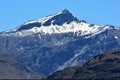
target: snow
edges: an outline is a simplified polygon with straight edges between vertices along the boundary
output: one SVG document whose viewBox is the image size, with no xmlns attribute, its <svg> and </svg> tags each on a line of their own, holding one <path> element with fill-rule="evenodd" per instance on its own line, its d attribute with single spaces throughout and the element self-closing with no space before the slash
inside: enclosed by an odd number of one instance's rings
<svg viewBox="0 0 120 80">
<path fill-rule="evenodd" d="M 84 36 L 82 35 L 93 34 L 91 36 L 97 35 L 98 34 L 106 30 L 106 29 L 110 29 L 110 27 L 108 26 L 104 27 L 106 26 L 102 27 L 97 25 L 95 25 L 91 27 L 89 26 L 90 24 L 82 22 L 81 23 L 75 22 L 74 21 L 69 24 L 65 23 L 61 26 L 51 24 L 50 26 L 44 26 L 38 27 L 34 27 L 31 29 L 19 31 L 17 31 L 13 33 L 9 33 L 9 35 L 16 36 L 26 36 L 31 35 L 36 33 L 51 34 L 56 34 L 57 33 L 58 34 L 63 33 L 67 33 L 71 32 L 76 33 L 77 31 L 79 37 L 80 36 Z M 50 19 L 50 17 L 47 18 Z M 42 21 L 43 19 L 41 21 L 43 22 L 45 21 Z M 90 37 L 89 35 L 88 37 Z"/>
<path fill-rule="evenodd" d="M 24 24 L 22 25 L 26 25 L 32 23 L 37 23 L 35 22 L 41 23 L 41 25 L 39 28 L 38 26 L 36 27 L 31 28 L 31 29 L 19 31 L 17 29 L 21 28 L 20 27 L 20 26 L 12 30 L 7 31 L 2 34 L 4 35 L 17 37 L 19 36 L 21 37 L 31 35 L 36 33 L 49 34 L 56 34 L 67 33 L 71 32 L 73 33 L 77 33 L 78 36 L 81 36 L 91 34 L 90 36 L 86 36 L 86 38 L 89 38 L 90 37 L 98 34 L 105 31 L 106 30 L 111 29 L 111 27 L 109 26 L 100 26 L 98 25 L 90 26 L 90 24 L 83 22 L 76 22 L 74 21 L 70 23 L 69 24 L 65 23 L 64 24 L 60 26 L 59 25 L 55 25 L 51 24 L 55 21 L 54 20 L 52 21 L 50 26 L 43 26 L 44 23 L 49 20 L 55 16 L 60 15 L 58 14 L 62 14 L 62 12 L 59 12 L 59 13 L 44 17 L 44 18 L 36 20 L 34 20 L 27 22 Z"/>
<path fill-rule="evenodd" d="M 69 24 L 64 23 L 62 26 L 54 25 L 50 24 L 52 25 L 48 26 L 35 27 L 31 29 L 25 31 L 30 32 L 37 33 L 41 32 L 45 34 L 54 34 L 59 33 L 57 34 L 61 33 L 65 33 L 72 32 L 74 33 L 77 32 L 81 32 L 80 36 L 81 34 L 81 36 L 84 35 L 91 34 L 95 35 L 100 33 L 104 31 L 110 27 L 105 27 L 101 29 L 103 30 L 98 29 L 102 26 L 94 25 L 93 27 L 89 27 L 89 24 L 85 23 L 79 23 L 72 21 L 74 22 L 72 22 Z"/>
<path fill-rule="evenodd" d="M 118 37 L 116 36 L 113 37 L 116 39 L 118 39 Z"/>
<path fill-rule="evenodd" d="M 63 12 L 59 12 L 59 13 L 48 16 L 45 17 L 37 20 L 32 20 L 30 21 L 25 23 L 25 25 L 32 23 L 36 23 L 37 22 L 43 24 L 44 23 L 55 16 L 56 16 L 62 13 Z"/>
</svg>

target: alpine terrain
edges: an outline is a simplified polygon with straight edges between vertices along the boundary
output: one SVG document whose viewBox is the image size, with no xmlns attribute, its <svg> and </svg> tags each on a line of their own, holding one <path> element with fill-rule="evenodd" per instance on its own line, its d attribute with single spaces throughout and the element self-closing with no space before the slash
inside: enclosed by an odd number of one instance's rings
<svg viewBox="0 0 120 80">
<path fill-rule="evenodd" d="M 120 51 L 108 51 L 104 53 L 105 54 L 95 56 L 95 57 L 86 63 L 81 67 L 75 66 L 77 67 L 70 67 L 63 70 L 58 71 L 54 73 L 50 76 L 49 75 L 48 79 L 72 79 L 87 80 L 120 80 Z"/>
<path fill-rule="evenodd" d="M 16 58 L 24 64 L 28 66 L 35 71 L 39 73 L 41 73 L 47 76 L 58 70 L 64 69 L 64 68 L 72 66 L 80 66 L 98 54 L 102 53 L 107 50 L 116 50 L 120 49 L 120 28 L 110 25 L 105 25 L 101 26 L 94 24 L 90 24 L 83 20 L 80 20 L 73 16 L 69 11 L 65 9 L 61 12 L 51 15 L 45 17 L 37 20 L 33 20 L 26 22 L 23 24 L 19 26 L 14 29 L 6 31 L 0 33 L 0 49 L 4 52 Z"/>
<path fill-rule="evenodd" d="M 10 56 L 6 54 L 3 54 L 1 51 L 0 53 L 0 79 L 41 79 L 45 78 L 41 75 L 39 75 L 33 71 L 29 68 L 18 61 L 14 59 Z"/>
</svg>

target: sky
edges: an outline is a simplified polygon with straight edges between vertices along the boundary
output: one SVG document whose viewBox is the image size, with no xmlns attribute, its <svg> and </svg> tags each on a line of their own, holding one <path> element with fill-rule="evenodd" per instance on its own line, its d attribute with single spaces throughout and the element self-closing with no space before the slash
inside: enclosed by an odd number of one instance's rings
<svg viewBox="0 0 120 80">
<path fill-rule="evenodd" d="M 67 9 L 76 17 L 81 20 L 86 20 L 88 23 L 102 25 L 107 25 L 107 24 L 116 26 L 120 26 L 120 0 L 0 0 L 0 32 L 3 31 L 7 30 L 12 29 L 30 20 L 34 20 L 42 18 L 48 15 L 49 15 L 60 12 L 65 9 Z"/>
</svg>

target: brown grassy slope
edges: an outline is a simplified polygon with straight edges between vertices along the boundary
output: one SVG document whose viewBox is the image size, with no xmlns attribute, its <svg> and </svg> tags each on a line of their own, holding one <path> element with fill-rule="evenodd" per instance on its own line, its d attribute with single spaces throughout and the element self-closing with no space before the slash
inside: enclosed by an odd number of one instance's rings
<svg viewBox="0 0 120 80">
<path fill-rule="evenodd" d="M 99 55 L 95 57 L 91 60 L 86 63 L 86 64 L 81 67 L 74 67 L 63 69 L 65 70 L 58 71 L 54 73 L 50 76 L 49 75 L 48 79 L 78 79 L 82 80 L 87 79 L 97 79 L 101 80 L 106 79 L 110 80 L 109 79 L 113 80 L 111 79 L 116 80 L 120 80 L 120 51 L 106 51 L 108 52 L 103 53 L 105 54 Z"/>
</svg>

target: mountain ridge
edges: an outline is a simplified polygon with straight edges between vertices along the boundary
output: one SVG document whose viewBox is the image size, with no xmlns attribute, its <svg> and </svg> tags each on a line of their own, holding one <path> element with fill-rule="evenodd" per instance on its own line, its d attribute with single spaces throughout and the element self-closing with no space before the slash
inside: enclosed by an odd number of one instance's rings
<svg viewBox="0 0 120 80">
<path fill-rule="evenodd" d="M 100 55 L 95 56 L 94 58 L 85 63 L 82 67 L 78 66 L 74 67 L 70 67 L 56 72 L 52 74 L 52 75 L 47 78 L 49 79 L 72 79 L 87 80 L 93 79 L 97 80 L 95 79 L 100 80 L 119 80 L 120 78 L 120 63 L 119 65 L 120 61 L 120 51 L 106 51 L 106 52 Z"/>
<path fill-rule="evenodd" d="M 36 33 L 47 34 L 65 33 L 73 32 L 75 32 L 73 33 L 78 32 L 79 35 L 81 32 L 81 36 L 82 34 L 84 35 L 91 34 L 99 32 L 102 32 L 107 29 L 111 29 L 115 28 L 118 29 L 120 28 L 112 26 L 111 25 L 101 26 L 93 24 L 89 24 L 85 21 L 83 20 L 79 20 L 75 17 L 66 9 L 61 12 L 51 15 L 48 16 L 40 19 L 36 20 L 29 21 L 14 29 L 9 31 L 9 30 L 2 33 L 5 35 L 7 35 L 8 32 L 9 36 L 11 33 L 11 36 L 26 36 L 31 35 Z M 49 25 L 44 25 L 44 24 L 48 24 Z"/>
<path fill-rule="evenodd" d="M 0 48 L 6 53 L 16 58 L 23 63 L 31 68 L 35 71 L 39 73 L 41 73 L 47 76 L 51 74 L 55 71 L 61 69 L 72 66 L 82 65 L 93 57 L 107 50 L 116 50 L 120 49 L 120 28 L 118 28 L 114 26 L 108 25 L 104 26 L 100 26 L 93 24 L 89 24 L 85 21 L 84 20 L 77 22 L 79 21 L 74 21 L 68 24 L 66 23 L 60 26 L 59 25 L 41 26 L 37 26 L 36 28 L 36 23 L 31 27 L 31 23 L 38 22 L 40 21 L 38 20 L 33 20 L 35 21 L 25 23 L 18 27 L 12 30 L 3 32 L 0 35 Z M 23 25 L 29 25 L 28 27 L 32 28 L 31 29 L 23 30 L 16 30 L 19 29 L 21 27 L 23 27 Z M 52 18 L 48 18 L 44 17 L 46 18 L 42 18 L 42 19 L 43 24 L 47 20 L 51 19 Z M 63 22 L 63 21 L 60 20 L 64 20 L 64 17 L 60 17 L 56 20 Z M 61 14 L 61 12 L 56 15 L 56 16 Z M 49 17 L 53 17 L 51 14 Z M 69 19 L 69 18 L 70 17 L 66 18 Z M 63 19 L 58 19 L 61 18 Z"/>
</svg>

